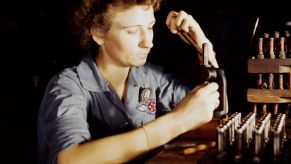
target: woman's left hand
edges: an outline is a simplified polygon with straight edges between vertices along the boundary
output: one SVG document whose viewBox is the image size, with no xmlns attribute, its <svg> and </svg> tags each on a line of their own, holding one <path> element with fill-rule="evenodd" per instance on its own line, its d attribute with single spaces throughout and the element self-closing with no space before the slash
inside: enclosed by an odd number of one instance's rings
<svg viewBox="0 0 291 164">
<path fill-rule="evenodd" d="M 209 55 L 208 58 L 209 64 L 216 68 L 218 68 L 219 67 L 217 61 L 215 57 L 215 53 L 213 50 L 213 46 L 209 40 L 207 38 L 202 30 L 200 26 L 191 15 L 187 14 L 186 12 L 181 10 L 181 11 L 177 12 L 173 11 L 169 12 L 169 13 L 166 20 L 166 24 L 169 29 L 172 33 L 177 34 L 181 37 L 182 40 L 189 44 L 192 44 L 197 49 L 200 54 L 202 54 L 203 46 L 202 48 L 203 43 L 207 43 L 208 47 L 207 51 Z M 200 60 L 202 63 L 202 56 L 200 56 Z"/>
</svg>

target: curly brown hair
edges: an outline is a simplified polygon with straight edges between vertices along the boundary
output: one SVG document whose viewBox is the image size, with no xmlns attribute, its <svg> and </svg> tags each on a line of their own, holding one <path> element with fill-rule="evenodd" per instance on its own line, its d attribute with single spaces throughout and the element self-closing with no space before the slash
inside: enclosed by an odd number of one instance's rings
<svg viewBox="0 0 291 164">
<path fill-rule="evenodd" d="M 135 5 L 146 5 L 153 6 L 154 10 L 155 11 L 159 10 L 160 6 L 162 0 L 76 0 L 71 10 L 72 15 L 70 19 L 70 23 L 73 34 L 77 37 L 77 39 L 80 43 L 81 47 L 86 51 L 90 53 L 95 56 L 98 49 L 98 45 L 96 43 L 92 38 L 90 31 L 91 28 L 97 28 L 105 32 L 109 30 L 111 23 L 109 18 L 117 11 L 122 11 L 127 9 Z M 113 8 L 115 10 L 109 10 Z"/>
</svg>

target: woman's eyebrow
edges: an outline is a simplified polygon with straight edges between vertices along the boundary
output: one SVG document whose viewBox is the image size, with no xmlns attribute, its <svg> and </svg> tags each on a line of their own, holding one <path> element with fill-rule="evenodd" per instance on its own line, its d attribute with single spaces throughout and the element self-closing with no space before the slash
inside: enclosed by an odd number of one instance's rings
<svg viewBox="0 0 291 164">
<path fill-rule="evenodd" d="M 123 28 L 137 27 L 142 26 L 142 24 L 137 24 L 122 26 L 124 25 L 119 24 L 120 27 Z M 155 24 L 156 20 L 153 20 L 153 21 L 148 24 L 151 25 Z"/>
</svg>

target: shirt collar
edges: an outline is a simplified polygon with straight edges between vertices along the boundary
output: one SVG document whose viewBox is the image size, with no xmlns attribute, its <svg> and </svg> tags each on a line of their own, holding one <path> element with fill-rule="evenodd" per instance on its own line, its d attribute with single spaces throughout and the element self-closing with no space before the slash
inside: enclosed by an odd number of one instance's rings
<svg viewBox="0 0 291 164">
<path fill-rule="evenodd" d="M 80 64 L 76 67 L 80 82 L 83 88 L 91 91 L 100 92 L 109 91 L 108 85 L 107 85 L 105 80 L 102 77 L 95 62 L 92 57 L 88 56 L 82 58 Z"/>
</svg>

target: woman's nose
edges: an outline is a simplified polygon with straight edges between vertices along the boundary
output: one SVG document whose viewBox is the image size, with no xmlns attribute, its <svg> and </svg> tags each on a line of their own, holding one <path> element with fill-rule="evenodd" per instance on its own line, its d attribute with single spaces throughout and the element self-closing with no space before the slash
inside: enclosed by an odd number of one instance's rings
<svg viewBox="0 0 291 164">
<path fill-rule="evenodd" d="M 139 45 L 140 47 L 145 48 L 152 48 L 153 46 L 153 41 L 152 43 L 153 37 L 153 31 L 151 30 L 145 30 L 142 32 L 141 39 Z"/>
</svg>

